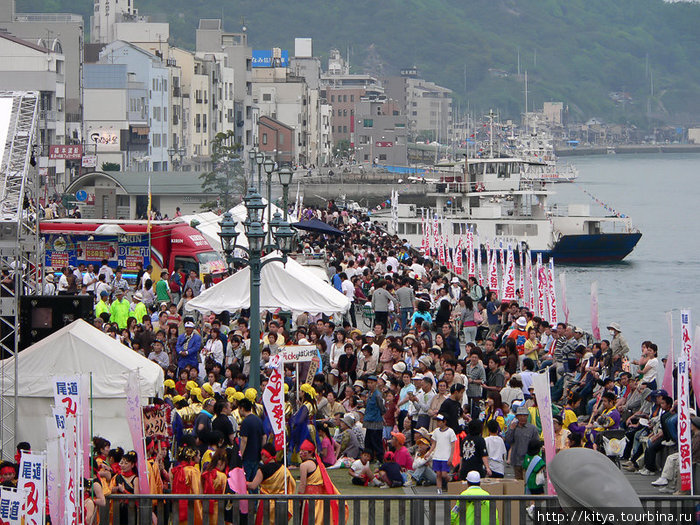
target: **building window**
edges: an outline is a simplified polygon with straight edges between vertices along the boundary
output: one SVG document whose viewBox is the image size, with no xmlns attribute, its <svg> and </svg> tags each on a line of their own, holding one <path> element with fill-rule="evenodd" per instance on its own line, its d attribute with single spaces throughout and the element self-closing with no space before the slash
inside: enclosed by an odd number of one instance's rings
<svg viewBox="0 0 700 525">
<path fill-rule="evenodd" d="M 385 161 L 387 160 L 387 158 L 386 154 L 380 154 L 379 156 L 379 160 L 382 161 L 382 160 Z"/>
<path fill-rule="evenodd" d="M 335 95 L 331 95 L 331 102 L 335 102 Z"/>
<path fill-rule="evenodd" d="M 167 133 L 163 133 L 162 136 L 162 147 L 166 148 L 168 145 L 168 137 Z"/>
<path fill-rule="evenodd" d="M 262 143 L 263 145 L 267 145 L 268 141 L 268 138 L 267 133 L 263 133 L 262 138 Z"/>
<path fill-rule="evenodd" d="M 208 132 L 207 131 L 207 116 L 208 115 L 204 114 L 202 116 L 202 128 L 204 133 Z"/>
<path fill-rule="evenodd" d="M 347 126 L 343 126 L 343 133 L 347 133 Z"/>
<path fill-rule="evenodd" d="M 366 128 L 372 128 L 373 126 L 373 119 L 363 119 L 363 126 Z"/>
<path fill-rule="evenodd" d="M 343 95 L 343 102 L 347 102 L 347 95 Z"/>
<path fill-rule="evenodd" d="M 159 134 L 154 134 L 153 137 L 153 147 L 160 147 L 161 145 L 161 135 Z"/>
<path fill-rule="evenodd" d="M 351 94 L 350 97 L 350 102 L 354 102 L 354 95 Z"/>
<path fill-rule="evenodd" d="M 343 116 L 346 117 L 347 115 L 347 111 L 345 108 L 343 111 Z"/>
<path fill-rule="evenodd" d="M 263 93 L 262 98 L 262 99 L 264 102 L 268 102 L 271 101 L 271 94 L 269 93 Z"/>
<path fill-rule="evenodd" d="M 278 145 L 283 145 L 284 143 L 284 134 L 279 134 L 278 137 Z"/>
</svg>

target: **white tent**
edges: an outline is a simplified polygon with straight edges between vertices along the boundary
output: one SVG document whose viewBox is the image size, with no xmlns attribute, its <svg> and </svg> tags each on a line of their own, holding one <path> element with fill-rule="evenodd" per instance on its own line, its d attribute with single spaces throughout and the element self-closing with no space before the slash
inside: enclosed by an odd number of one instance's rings
<svg viewBox="0 0 700 525">
<path fill-rule="evenodd" d="M 247 210 L 244 203 L 240 203 L 229 211 L 232 214 L 235 221 L 240 222 L 244 221 L 247 217 Z M 265 209 L 263 211 L 263 217 L 262 221 L 264 224 L 264 229 L 267 230 L 268 214 L 268 203 L 267 199 L 263 197 L 262 200 L 265 205 Z M 271 213 L 273 217 L 277 211 L 283 216 L 284 211 L 273 203 L 271 206 Z"/>
<path fill-rule="evenodd" d="M 261 271 L 260 310 L 275 310 L 279 308 L 296 312 L 309 312 L 309 314 L 346 312 L 350 306 L 350 301 L 346 296 L 302 266 L 290 258 L 285 266 L 280 262 L 267 263 Z M 189 310 L 219 313 L 223 311 L 232 311 L 250 307 L 250 269 L 247 267 L 203 292 L 197 297 L 189 301 L 185 307 Z M 266 257 L 271 257 L 280 254 L 272 254 Z"/>
<path fill-rule="evenodd" d="M 138 371 L 141 402 L 146 405 L 149 397 L 162 395 L 164 374 L 160 366 L 136 353 L 83 320 L 77 320 L 19 353 L 17 357 L 18 375 L 18 415 L 17 441 L 29 441 L 38 451 L 46 447 L 46 418 L 51 416 L 50 408 L 53 404 L 52 376 L 91 375 L 93 434 L 105 437 L 115 445 L 131 447 L 131 438 L 126 420 L 126 400 L 124 391 L 129 371 Z M 5 378 L 5 395 L 12 395 L 11 385 L 14 379 L 14 363 L 11 357 L 0 362 Z"/>
</svg>

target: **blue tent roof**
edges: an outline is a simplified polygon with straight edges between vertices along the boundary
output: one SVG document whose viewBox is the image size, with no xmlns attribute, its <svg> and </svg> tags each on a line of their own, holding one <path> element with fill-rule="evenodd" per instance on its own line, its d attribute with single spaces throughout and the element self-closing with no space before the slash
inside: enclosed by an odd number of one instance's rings
<svg viewBox="0 0 700 525">
<path fill-rule="evenodd" d="M 344 235 L 344 233 L 336 228 L 318 219 L 312 218 L 314 219 L 303 220 L 299 222 L 291 224 L 294 228 L 308 231 L 313 232 L 322 233 L 332 235 Z"/>
</svg>

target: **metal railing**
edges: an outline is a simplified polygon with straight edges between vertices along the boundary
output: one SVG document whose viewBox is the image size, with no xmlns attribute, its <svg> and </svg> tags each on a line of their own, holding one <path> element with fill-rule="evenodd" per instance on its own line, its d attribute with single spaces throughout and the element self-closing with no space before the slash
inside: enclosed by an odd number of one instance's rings
<svg viewBox="0 0 700 525">
<path fill-rule="evenodd" d="M 302 523 L 314 524 L 318 512 L 322 514 L 319 519 L 322 524 L 355 525 L 432 525 L 449 523 L 454 509 L 458 523 L 521 525 L 528 523 L 587 522 L 584 518 L 572 521 L 570 513 L 567 519 L 556 497 L 524 495 L 473 497 L 453 495 L 393 494 L 379 494 L 373 495 L 205 495 L 114 495 L 107 497 L 107 506 L 99 508 L 102 525 L 178 525 L 182 523 L 208 525 L 229 523 L 240 525 L 257 523 L 256 518 L 263 524 Z M 700 496 L 640 496 L 644 509 L 606 509 L 600 512 L 633 513 L 650 513 L 676 516 L 680 522 L 694 522 L 695 508 L 700 502 Z M 644 522 L 670 522 L 666 517 Z M 574 512 L 586 512 L 584 508 Z"/>
</svg>

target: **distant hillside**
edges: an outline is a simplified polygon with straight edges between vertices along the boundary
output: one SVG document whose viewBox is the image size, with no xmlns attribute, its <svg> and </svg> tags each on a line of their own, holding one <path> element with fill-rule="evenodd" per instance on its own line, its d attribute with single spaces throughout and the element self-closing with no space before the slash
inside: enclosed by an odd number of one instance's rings
<svg viewBox="0 0 700 525">
<path fill-rule="evenodd" d="M 649 124 L 648 117 L 677 124 L 700 119 L 700 6 L 694 3 L 666 3 L 661 0 L 464 0 L 305 0 L 294 2 L 275 0 L 240 0 L 235 3 L 221 0 L 135 0 L 141 14 L 151 14 L 155 20 L 169 20 L 174 44 L 193 48 L 198 18 L 224 18 L 226 30 L 239 31 L 244 18 L 254 47 L 265 48 L 276 46 L 292 49 L 294 36 L 313 37 L 315 54 L 325 57 L 332 46 L 350 52 L 354 71 L 362 71 L 366 58 L 369 69 L 394 73 L 403 67 L 416 65 L 425 77 L 454 90 L 463 112 L 468 103 L 472 112 L 498 108 L 506 117 L 517 118 L 524 108 L 524 84 L 517 76 L 518 50 L 521 74 L 528 70 L 530 108 L 538 107 L 546 100 L 561 100 L 568 104 L 571 117 L 580 121 L 594 116 L 610 121 Z M 93 4 L 91 0 L 17 0 L 17 11 L 58 11 L 83 13 L 88 23 Z"/>
</svg>

